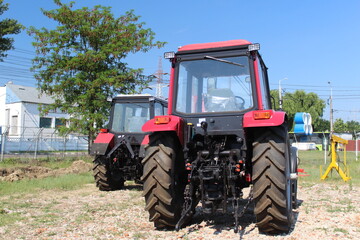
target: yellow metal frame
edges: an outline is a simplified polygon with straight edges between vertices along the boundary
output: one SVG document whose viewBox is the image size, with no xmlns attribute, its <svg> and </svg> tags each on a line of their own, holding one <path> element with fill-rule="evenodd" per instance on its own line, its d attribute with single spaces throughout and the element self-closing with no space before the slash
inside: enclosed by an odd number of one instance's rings
<svg viewBox="0 0 360 240">
<path fill-rule="evenodd" d="M 346 146 L 348 143 L 348 141 L 337 136 L 333 135 L 331 135 L 331 160 L 330 164 L 325 172 L 321 177 L 321 180 L 325 180 L 328 176 L 329 173 L 334 169 L 337 171 L 344 181 L 347 181 L 351 179 L 351 177 L 349 175 L 349 169 L 347 168 L 346 161 Z M 337 161 L 336 146 L 337 143 L 340 143 L 344 145 L 344 162 L 345 172 L 340 168 Z"/>
</svg>

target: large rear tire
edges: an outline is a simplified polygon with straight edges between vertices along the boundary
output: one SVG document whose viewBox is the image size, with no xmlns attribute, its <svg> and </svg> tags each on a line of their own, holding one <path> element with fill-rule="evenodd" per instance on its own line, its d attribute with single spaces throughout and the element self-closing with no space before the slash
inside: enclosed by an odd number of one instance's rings
<svg viewBox="0 0 360 240">
<path fill-rule="evenodd" d="M 290 178 L 290 156 L 288 142 L 287 127 L 282 125 L 278 127 L 264 128 L 256 129 L 254 133 L 253 152 L 252 165 L 253 163 L 253 194 L 255 205 L 254 212 L 256 216 L 257 224 L 259 231 L 270 234 L 288 233 L 294 220 L 292 209 L 292 186 Z"/>
<path fill-rule="evenodd" d="M 167 132 L 168 133 L 155 133 L 149 137 L 149 145 L 145 147 L 145 157 L 142 162 L 144 168 L 143 175 L 141 179 L 143 182 L 143 196 L 145 197 L 146 205 L 145 209 L 149 212 L 149 220 L 153 222 L 155 227 L 159 229 L 170 227 L 174 227 L 180 218 L 184 199 L 184 189 L 186 179 L 184 173 L 185 167 L 180 144 L 175 134 Z"/>
<path fill-rule="evenodd" d="M 124 179 L 121 173 L 117 171 L 118 172 L 111 172 L 110 169 L 110 160 L 108 159 L 104 156 L 96 156 L 94 161 L 93 164 L 93 174 L 96 184 L 97 187 L 102 191 L 110 191 L 122 189 L 124 186 Z"/>
</svg>

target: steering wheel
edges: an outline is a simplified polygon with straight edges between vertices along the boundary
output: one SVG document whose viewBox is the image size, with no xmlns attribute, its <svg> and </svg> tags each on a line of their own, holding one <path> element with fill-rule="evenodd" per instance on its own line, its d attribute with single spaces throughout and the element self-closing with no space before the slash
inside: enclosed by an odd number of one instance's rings
<svg viewBox="0 0 360 240">
<path fill-rule="evenodd" d="M 235 100 L 236 104 L 239 109 L 244 109 L 245 102 L 244 98 L 243 98 L 239 96 L 235 96 Z"/>
</svg>

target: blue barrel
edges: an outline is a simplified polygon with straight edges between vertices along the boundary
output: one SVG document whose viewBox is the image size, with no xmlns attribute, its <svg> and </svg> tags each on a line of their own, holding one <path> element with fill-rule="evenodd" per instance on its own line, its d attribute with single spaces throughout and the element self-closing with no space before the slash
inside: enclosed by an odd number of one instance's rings
<svg viewBox="0 0 360 240">
<path fill-rule="evenodd" d="M 305 112 L 299 112 L 297 113 L 296 113 L 294 118 L 295 124 L 303 124 L 307 122 L 306 119 L 307 117 Z"/>
<path fill-rule="evenodd" d="M 295 124 L 294 129 L 294 133 L 306 133 L 306 125 L 304 124 Z"/>
</svg>

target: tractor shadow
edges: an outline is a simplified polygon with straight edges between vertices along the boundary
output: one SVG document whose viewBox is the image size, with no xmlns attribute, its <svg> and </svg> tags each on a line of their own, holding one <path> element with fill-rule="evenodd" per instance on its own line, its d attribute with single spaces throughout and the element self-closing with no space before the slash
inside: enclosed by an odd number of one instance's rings
<svg viewBox="0 0 360 240">
<path fill-rule="evenodd" d="M 235 218 L 233 214 L 227 213 L 222 213 L 204 214 L 202 211 L 202 207 L 198 206 L 190 224 L 186 226 L 187 230 L 187 234 L 197 231 L 202 228 L 209 228 L 213 230 L 213 235 L 218 235 L 223 232 L 233 231 L 235 234 Z M 250 228 L 254 225 L 256 221 L 255 216 L 253 212 L 254 210 L 254 206 L 252 202 L 244 213 L 244 215 L 238 219 L 238 225 L 237 234 L 242 235 L 245 230 L 252 231 L 256 228 L 248 230 Z M 241 202 L 240 212 L 242 210 L 242 206 L 246 204 L 246 199 Z M 228 212 L 231 212 L 232 208 L 228 208 Z"/>
<path fill-rule="evenodd" d="M 238 228 L 236 233 L 235 230 L 235 219 L 233 214 L 225 213 L 206 214 L 202 213 L 202 209 L 200 205 L 196 208 L 196 212 L 192 220 L 185 228 L 187 228 L 187 234 L 198 231 L 202 228 L 208 228 L 213 229 L 213 234 L 214 236 L 218 235 L 223 232 L 233 231 L 234 233 L 239 235 L 239 239 L 243 239 L 247 235 L 252 234 L 255 230 L 256 234 L 275 237 L 278 236 L 286 236 L 291 235 L 295 228 L 300 213 L 299 208 L 303 202 L 302 200 L 298 200 L 298 207 L 293 210 L 294 216 L 294 221 L 288 234 L 272 235 L 258 232 L 256 224 L 256 220 L 254 212 L 254 203 L 251 203 L 245 212 L 243 216 L 238 219 Z M 243 205 L 247 202 L 244 200 Z"/>
<path fill-rule="evenodd" d="M 121 190 L 120 188 L 120 192 L 122 190 L 139 191 L 142 191 L 143 190 L 143 186 L 142 184 L 128 183 L 130 184 L 126 183 L 125 184 L 124 186 Z"/>
</svg>

